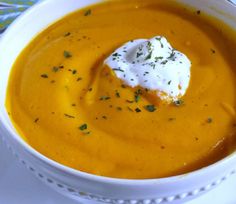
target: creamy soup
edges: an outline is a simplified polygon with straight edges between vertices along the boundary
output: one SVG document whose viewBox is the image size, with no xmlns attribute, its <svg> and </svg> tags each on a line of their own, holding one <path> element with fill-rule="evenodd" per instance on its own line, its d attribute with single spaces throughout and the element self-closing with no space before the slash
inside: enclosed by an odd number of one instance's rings
<svg viewBox="0 0 236 204">
<path fill-rule="evenodd" d="M 179 5 L 173 1 L 157 0 L 120 0 L 106 2 L 80 10 L 63 18 L 38 35 L 22 52 L 13 66 L 9 80 L 6 105 L 10 117 L 16 129 L 25 141 L 38 151 L 49 158 L 67 166 L 86 172 L 109 177 L 138 179 L 149 178 L 159 178 L 186 173 L 203 167 L 213 163 L 228 155 L 235 150 L 236 139 L 235 134 L 235 106 L 236 102 L 235 69 L 236 62 L 235 51 L 236 46 L 234 41 L 235 33 L 221 22 L 206 15 L 202 11 L 198 11 Z M 138 86 L 130 87 L 115 75 L 103 62 L 115 51 L 125 43 L 137 39 L 150 39 L 155 36 L 164 36 L 176 50 L 186 54 L 191 62 L 191 79 L 185 94 L 180 100 L 169 103 L 164 102 L 152 91 Z"/>
</svg>

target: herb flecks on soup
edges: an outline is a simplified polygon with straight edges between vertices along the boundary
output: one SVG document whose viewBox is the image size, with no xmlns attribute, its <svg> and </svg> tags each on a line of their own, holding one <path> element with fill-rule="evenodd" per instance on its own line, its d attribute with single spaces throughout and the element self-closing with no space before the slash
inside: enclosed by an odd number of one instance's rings
<svg viewBox="0 0 236 204">
<path fill-rule="evenodd" d="M 38 151 L 48 157 L 67 166 L 89 173 L 118 178 L 157 178 L 186 173 L 208 165 L 217 161 L 228 155 L 235 150 L 235 106 L 236 102 L 235 69 L 236 60 L 234 54 L 235 48 L 234 33 L 224 23 L 203 14 L 197 15 L 196 11 L 178 5 L 172 1 L 157 0 L 120 0 L 106 2 L 83 9 L 65 17 L 48 28 L 37 36 L 23 51 L 14 64 L 9 81 L 6 105 L 12 121 L 18 131 L 25 141 Z M 160 102 L 155 91 L 139 86 L 133 88 L 121 79 L 108 67 L 104 65 L 104 61 L 118 48 L 133 39 L 150 39 L 157 35 L 166 37 L 173 48 L 185 54 L 191 62 L 191 79 L 185 94 L 181 92 L 183 96 L 169 104 Z M 177 82 L 166 80 L 165 87 Z M 144 79 L 148 80 L 147 72 Z"/>
<path fill-rule="evenodd" d="M 164 37 L 160 36 L 157 36 L 149 40 L 145 39 L 132 40 L 122 46 L 110 55 L 104 62 L 114 71 L 116 76 L 120 79 L 127 85 L 133 88 L 140 87 L 155 92 L 158 97 L 162 100 L 170 103 L 176 101 L 186 93 L 190 80 L 190 72 L 191 62 L 184 54 L 174 49 Z"/>
</svg>

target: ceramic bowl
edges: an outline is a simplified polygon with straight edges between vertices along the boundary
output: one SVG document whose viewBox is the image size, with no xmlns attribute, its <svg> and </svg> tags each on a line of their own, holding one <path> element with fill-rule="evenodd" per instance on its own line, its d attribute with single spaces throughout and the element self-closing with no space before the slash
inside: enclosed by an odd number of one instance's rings
<svg viewBox="0 0 236 204">
<path fill-rule="evenodd" d="M 103 0 L 48 0 L 42 1 L 28 10 L 13 23 L 7 30 L 2 37 L 0 43 L 0 58 L 1 76 L 0 85 L 0 128 L 2 139 L 20 161 L 36 176 L 45 183 L 57 191 L 69 197 L 79 200 L 82 198 L 109 203 L 115 203 L 120 204 L 125 203 L 129 204 L 170 203 L 182 203 L 194 198 L 210 190 L 235 173 L 236 165 L 236 153 L 230 155 L 226 158 L 214 164 L 199 170 L 183 175 L 168 178 L 139 180 L 117 179 L 103 177 L 81 172 L 62 165 L 51 160 L 42 155 L 23 141 L 14 128 L 8 116 L 5 106 L 6 89 L 11 68 L 14 62 L 25 46 L 40 32 L 59 19 L 71 12 L 94 3 L 97 3 Z M 232 27 L 236 28 L 236 8 L 232 1 L 220 0 L 177 0 L 183 4 L 187 4 L 193 7 L 197 10 L 201 10 L 222 20 Z"/>
</svg>

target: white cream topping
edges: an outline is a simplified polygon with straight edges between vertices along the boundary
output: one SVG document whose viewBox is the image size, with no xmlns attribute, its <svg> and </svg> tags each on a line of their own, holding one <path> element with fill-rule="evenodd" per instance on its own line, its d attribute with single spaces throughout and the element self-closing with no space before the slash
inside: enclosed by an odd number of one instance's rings
<svg viewBox="0 0 236 204">
<path fill-rule="evenodd" d="M 130 41 L 119 48 L 115 51 L 105 60 L 104 64 L 108 65 L 115 73 L 116 76 L 123 81 L 123 83 L 131 87 L 139 86 L 157 92 L 157 96 L 162 100 L 169 101 L 175 101 L 182 97 L 186 92 L 189 85 L 190 79 L 190 74 L 191 63 L 187 56 L 177 50 L 173 49 L 165 37 L 157 36 L 149 40 L 147 39 L 139 39 Z"/>
</svg>

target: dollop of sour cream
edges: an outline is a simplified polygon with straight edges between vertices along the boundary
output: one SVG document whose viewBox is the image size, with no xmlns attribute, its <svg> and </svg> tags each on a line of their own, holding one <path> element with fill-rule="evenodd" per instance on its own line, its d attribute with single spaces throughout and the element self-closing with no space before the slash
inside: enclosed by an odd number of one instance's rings
<svg viewBox="0 0 236 204">
<path fill-rule="evenodd" d="M 181 98 L 186 92 L 189 85 L 190 79 L 190 74 L 191 63 L 187 56 L 173 48 L 172 47 L 165 37 L 157 36 L 151 39 L 139 39 L 130 41 L 125 44 L 113 52 L 104 62 L 107 65 L 113 70 L 116 76 L 123 81 L 123 83 L 133 88 L 138 86 L 152 91 L 156 91 L 157 95 L 160 99 L 168 102 L 175 101 Z"/>
</svg>

